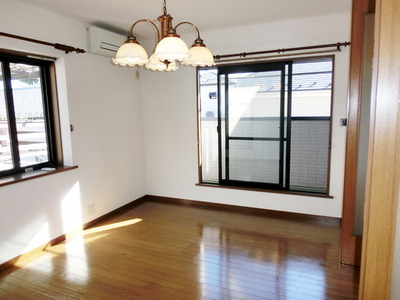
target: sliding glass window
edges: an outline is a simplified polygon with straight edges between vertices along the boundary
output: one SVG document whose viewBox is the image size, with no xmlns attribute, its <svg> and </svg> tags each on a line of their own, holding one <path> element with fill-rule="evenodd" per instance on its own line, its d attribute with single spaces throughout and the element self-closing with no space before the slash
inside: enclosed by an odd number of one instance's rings
<svg viewBox="0 0 400 300">
<path fill-rule="evenodd" d="M 4 176 L 55 165 L 54 136 L 52 113 L 50 82 L 50 67 L 53 62 L 6 54 L 0 54 L 0 176 Z"/>
<path fill-rule="evenodd" d="M 281 190 L 322 194 L 328 194 L 330 150 L 331 112 L 333 57 L 327 57 L 276 62 L 224 66 L 200 69 L 198 75 L 200 102 L 200 182 L 228 186 Z"/>
</svg>

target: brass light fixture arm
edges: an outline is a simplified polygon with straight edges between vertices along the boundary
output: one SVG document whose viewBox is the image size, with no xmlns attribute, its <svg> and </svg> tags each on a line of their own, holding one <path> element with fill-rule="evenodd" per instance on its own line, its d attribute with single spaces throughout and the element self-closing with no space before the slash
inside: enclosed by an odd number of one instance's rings
<svg viewBox="0 0 400 300">
<path fill-rule="evenodd" d="M 193 28 L 194 28 L 197 33 L 197 37 L 193 46 L 201 46 L 205 47 L 203 41 L 200 36 L 200 32 L 196 25 L 190 22 L 182 22 L 178 24 L 174 27 L 175 32 L 179 26 L 184 24 L 189 25 Z"/>
<path fill-rule="evenodd" d="M 161 38 L 159 29 L 158 28 L 154 22 L 149 19 L 141 19 L 137 21 L 131 26 L 129 33 L 128 32 L 128 36 L 136 37 L 133 34 L 133 30 L 135 26 L 139 23 L 144 22 L 150 23 L 156 29 L 157 35 L 157 42 L 159 42 Z"/>
</svg>

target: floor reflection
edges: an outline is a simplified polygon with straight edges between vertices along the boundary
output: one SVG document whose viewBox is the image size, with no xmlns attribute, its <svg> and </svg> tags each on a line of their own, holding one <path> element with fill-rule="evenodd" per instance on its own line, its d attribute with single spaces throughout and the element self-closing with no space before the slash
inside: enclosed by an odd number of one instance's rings
<svg viewBox="0 0 400 300">
<path fill-rule="evenodd" d="M 69 235 L 67 242 L 52 248 L 52 250 L 46 250 L 54 253 L 58 253 L 65 256 L 65 263 L 66 279 L 70 282 L 81 285 L 86 283 L 91 278 L 90 274 L 91 268 L 89 264 L 89 259 L 86 248 L 91 242 L 99 240 L 109 235 L 111 230 L 129 226 L 136 224 L 143 220 L 136 218 L 119 222 L 114 222 L 110 224 L 95 227 L 81 231 L 75 232 Z"/>
<path fill-rule="evenodd" d="M 202 296 L 211 298 L 217 292 L 229 298 L 250 299 L 259 297 L 265 299 L 325 299 L 326 290 L 326 268 L 320 263 L 328 259 L 328 244 L 315 243 L 294 238 L 289 239 L 256 232 L 257 238 L 254 237 L 254 232 L 244 230 L 206 226 L 200 226 L 201 243 L 198 259 Z"/>
<path fill-rule="evenodd" d="M 54 299 L 67 298 L 83 300 L 90 299 L 105 299 L 122 300 L 131 299 L 150 300 L 169 299 L 208 300 L 237 300 L 296 299 L 300 300 L 347 299 L 357 299 L 359 270 L 338 264 L 340 232 L 338 225 L 315 224 L 301 220 L 234 213 L 194 207 L 149 202 L 108 219 L 89 229 L 71 236 L 64 242 L 49 247 L 36 257 L 18 262 L 18 266 L 0 274 L 0 299 L 7 299 L 4 295 L 16 294 L 17 299 L 33 299 L 30 295 L 38 295 L 38 299 Z M 70 222 L 77 213 L 72 209 L 77 202 L 73 196 L 64 208 L 71 207 Z"/>
</svg>

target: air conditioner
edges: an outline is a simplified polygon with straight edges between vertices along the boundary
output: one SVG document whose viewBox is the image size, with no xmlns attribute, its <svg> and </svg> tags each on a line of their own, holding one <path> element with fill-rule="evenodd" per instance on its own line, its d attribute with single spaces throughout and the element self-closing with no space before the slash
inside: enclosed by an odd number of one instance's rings
<svg viewBox="0 0 400 300">
<path fill-rule="evenodd" d="M 105 56 L 112 57 L 114 56 L 119 47 L 123 44 L 126 39 L 127 38 L 122 35 L 96 27 L 92 26 L 87 29 L 88 45 L 89 52 Z"/>
</svg>

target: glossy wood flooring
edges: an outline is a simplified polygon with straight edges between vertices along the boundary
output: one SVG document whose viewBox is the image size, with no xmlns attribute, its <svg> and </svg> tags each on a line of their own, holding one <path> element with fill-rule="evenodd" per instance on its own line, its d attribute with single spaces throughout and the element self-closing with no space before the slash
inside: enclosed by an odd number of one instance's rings
<svg viewBox="0 0 400 300">
<path fill-rule="evenodd" d="M 357 299 L 359 269 L 338 264 L 339 246 L 339 226 L 306 223 L 304 220 L 290 220 L 274 217 L 244 214 L 200 207 L 152 202 L 147 202 L 127 212 L 111 218 L 62 243 L 48 248 L 42 253 L 26 261 L 19 261 L 16 266 L 0 273 L 0 299 L 186 299 Z"/>
</svg>

